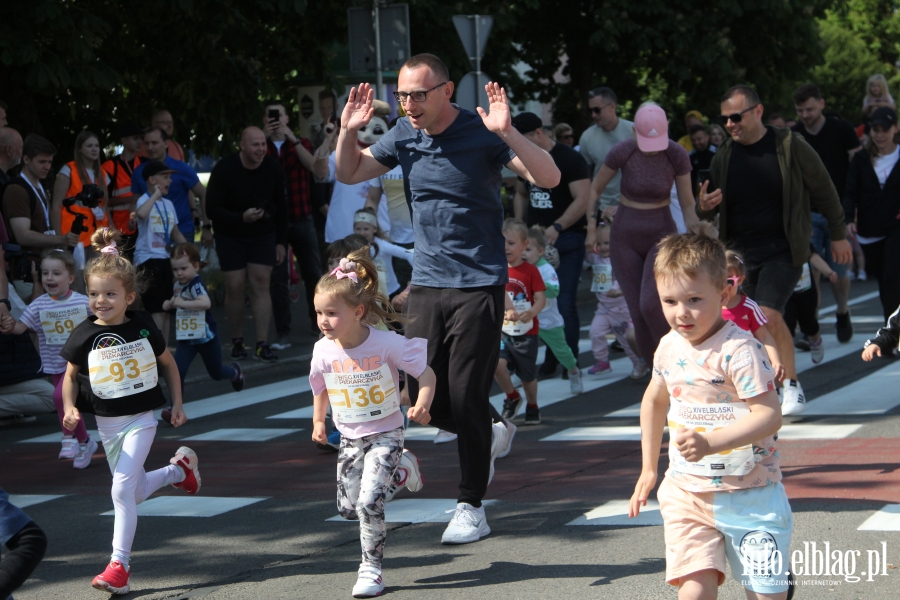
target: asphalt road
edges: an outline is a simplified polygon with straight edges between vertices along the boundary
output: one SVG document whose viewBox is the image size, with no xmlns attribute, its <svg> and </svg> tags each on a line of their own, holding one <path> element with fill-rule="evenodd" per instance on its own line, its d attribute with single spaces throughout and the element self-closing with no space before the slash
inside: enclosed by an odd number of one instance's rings
<svg viewBox="0 0 900 600">
<path fill-rule="evenodd" d="M 459 473 L 455 442 L 434 446 L 432 428 L 411 427 L 406 446 L 418 455 L 426 485 L 421 492 L 400 494 L 388 507 L 389 528 L 384 573 L 388 598 L 464 598 L 497 600 L 509 598 L 676 598 L 676 590 L 664 584 L 664 542 L 657 512 L 649 510 L 641 526 L 621 517 L 621 503 L 629 498 L 641 468 L 635 408 L 648 381 L 630 381 L 627 360 L 618 352 L 612 375 L 584 377 L 589 390 L 573 399 L 561 378 L 540 382 L 543 424 L 518 429 L 511 455 L 497 462 L 496 476 L 488 491 L 488 521 L 494 533 L 474 545 L 442 546 L 439 539 L 454 505 Z M 194 364 L 186 389 L 188 424 L 177 430 L 161 424 L 146 468 L 164 466 L 177 447 L 186 443 L 198 452 L 203 480 L 201 494 L 190 498 L 174 488 L 162 489 L 140 508 L 160 516 L 141 516 L 134 548 L 130 598 L 162 599 L 349 598 L 359 560 L 358 524 L 335 520 L 335 454 L 320 451 L 309 441 L 311 396 L 304 381 L 313 342 L 301 302 L 295 305 L 294 346 L 274 365 L 245 361 L 248 386 L 240 395 L 232 394 L 228 384 L 207 381 L 199 360 Z M 895 599 L 900 581 L 900 463 L 900 363 L 886 359 L 864 364 L 859 357 L 862 343 L 878 326 L 881 313 L 872 282 L 853 285 L 856 336 L 850 345 L 835 342 L 833 313 L 821 318 L 827 345 L 825 363 L 812 367 L 808 353 L 797 353 L 800 377 L 811 403 L 807 414 L 787 419 L 778 444 L 795 523 L 791 551 L 828 545 L 848 568 L 859 550 L 853 577 L 820 574 L 799 576 L 796 598 Z M 35 423 L 0 429 L 0 483 L 49 535 L 50 547 L 43 563 L 16 596 L 17 600 L 98 598 L 89 581 L 107 562 L 113 525 L 109 470 L 101 450 L 86 471 L 72 470 L 71 461 L 56 460 L 59 433 L 55 415 L 41 415 Z M 720 598 L 744 598 L 741 587 L 730 578 L 720 590 Z M 872 578 L 868 559 L 886 548 L 883 564 Z M 586 327 L 595 305 L 586 294 L 580 311 Z M 584 368 L 592 363 L 589 350 L 579 357 Z M 832 303 L 826 291 L 822 308 Z"/>
</svg>

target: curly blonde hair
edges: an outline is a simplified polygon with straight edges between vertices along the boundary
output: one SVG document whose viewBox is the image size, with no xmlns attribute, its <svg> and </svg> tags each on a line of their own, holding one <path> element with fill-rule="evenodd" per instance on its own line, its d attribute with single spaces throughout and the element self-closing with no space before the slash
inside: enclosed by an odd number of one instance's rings
<svg viewBox="0 0 900 600">
<path fill-rule="evenodd" d="M 116 248 L 122 241 L 122 236 L 118 231 L 108 228 L 100 228 L 91 235 L 91 246 L 99 255 L 89 261 L 85 269 L 84 276 L 86 285 L 91 276 L 108 277 L 113 277 L 120 280 L 127 293 L 144 291 L 146 286 L 135 266 L 127 259 L 117 253 L 101 253 L 104 248 L 111 247 Z"/>
<path fill-rule="evenodd" d="M 369 245 L 364 247 L 349 253 L 346 257 L 347 265 L 339 268 L 345 273 L 355 273 L 359 282 L 354 281 L 349 277 L 338 278 L 333 271 L 322 276 L 316 286 L 315 293 L 340 298 L 352 307 L 363 305 L 365 322 L 374 325 L 381 321 L 390 326 L 403 323 L 407 320 L 394 311 L 388 298 L 379 292 L 377 268 L 369 256 L 370 252 Z"/>
</svg>

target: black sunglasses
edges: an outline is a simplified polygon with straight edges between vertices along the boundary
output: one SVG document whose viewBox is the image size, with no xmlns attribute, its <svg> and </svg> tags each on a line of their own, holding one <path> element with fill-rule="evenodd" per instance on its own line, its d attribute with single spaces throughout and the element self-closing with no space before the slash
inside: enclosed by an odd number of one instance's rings
<svg viewBox="0 0 900 600">
<path fill-rule="evenodd" d="M 609 103 L 600 107 L 590 107 L 589 111 L 594 114 L 598 114 L 602 112 L 602 110 L 603 110 L 614 103 Z"/>
<path fill-rule="evenodd" d="M 742 115 L 756 108 L 759 104 L 750 107 L 738 113 L 727 115 L 719 115 L 718 118 L 720 124 L 725 126 L 729 120 L 733 123 L 737 124 L 742 121 Z"/>
</svg>

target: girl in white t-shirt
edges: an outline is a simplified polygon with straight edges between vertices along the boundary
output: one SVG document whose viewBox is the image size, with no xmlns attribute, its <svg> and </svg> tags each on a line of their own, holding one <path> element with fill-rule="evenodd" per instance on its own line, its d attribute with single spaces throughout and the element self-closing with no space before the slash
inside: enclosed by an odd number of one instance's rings
<svg viewBox="0 0 900 600">
<path fill-rule="evenodd" d="M 370 246 L 372 259 L 378 271 L 380 292 L 389 298 L 393 297 L 400 289 L 394 270 L 391 258 L 395 257 L 413 263 L 413 250 L 398 246 L 389 241 L 379 226 L 376 214 L 372 208 L 367 207 L 355 212 L 354 217 L 354 233 L 363 236 Z"/>
<path fill-rule="evenodd" d="M 76 263 L 71 253 L 60 249 L 47 249 L 42 254 L 41 267 L 41 284 L 46 292 L 33 300 L 22 313 L 20 321 L 13 322 L 11 317 L 0 329 L 2 333 L 19 335 L 27 331 L 37 333 L 43 373 L 52 377 L 54 388 L 53 399 L 58 415 L 63 435 L 59 459 L 74 459 L 73 468 L 84 469 L 90 465 L 92 455 L 97 450 L 97 442 L 91 439 L 82 420 L 71 430 L 62 424 L 64 416 L 62 393 L 63 380 L 68 362 L 60 356 L 60 352 L 74 329 L 92 313 L 86 296 L 70 289 L 76 274 Z"/>
<path fill-rule="evenodd" d="M 338 463 L 338 511 L 347 520 L 359 519 L 362 556 L 357 582 L 352 591 L 354 597 L 378 596 L 383 590 L 382 561 L 385 537 L 384 503 L 397 471 L 405 471 L 406 486 L 416 492 L 422 485 L 416 458 L 403 448 L 404 433 L 398 388 L 399 368 L 417 378 L 420 385 L 417 403 L 408 412 L 408 418 L 424 425 L 430 421 L 429 409 L 432 403 L 436 380 L 435 374 L 427 364 L 427 341 L 420 338 L 408 339 L 392 331 L 381 331 L 372 326 L 377 321 L 398 322 L 397 314 L 381 308 L 388 305 L 387 299 L 379 293 L 378 270 L 363 248 L 352 253 L 317 283 L 314 300 L 318 324 L 324 336 L 314 347 L 309 376 L 314 398 L 313 441 L 322 444 L 328 442 L 324 416 L 330 403 L 334 421 L 341 435 Z"/>
</svg>

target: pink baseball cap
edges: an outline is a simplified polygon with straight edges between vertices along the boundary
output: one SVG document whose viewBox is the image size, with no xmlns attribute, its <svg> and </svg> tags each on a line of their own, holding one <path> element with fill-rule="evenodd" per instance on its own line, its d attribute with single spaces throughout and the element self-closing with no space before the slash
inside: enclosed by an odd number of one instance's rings
<svg viewBox="0 0 900 600">
<path fill-rule="evenodd" d="M 668 125 L 666 113 L 662 108 L 656 105 L 647 105 L 640 108 L 635 117 L 634 127 L 636 132 L 638 146 L 640 150 L 645 152 L 662 151 L 668 147 Z"/>
</svg>

